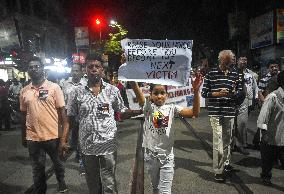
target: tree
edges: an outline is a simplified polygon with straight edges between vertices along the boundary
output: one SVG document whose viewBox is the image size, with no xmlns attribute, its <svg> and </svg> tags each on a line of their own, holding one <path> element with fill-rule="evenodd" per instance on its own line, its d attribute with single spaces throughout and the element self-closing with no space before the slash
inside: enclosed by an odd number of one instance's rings
<svg viewBox="0 0 284 194">
<path fill-rule="evenodd" d="M 120 25 L 116 23 L 114 24 L 113 24 L 110 26 L 114 28 L 119 31 L 116 33 L 111 33 L 109 34 L 110 38 L 110 40 L 107 40 L 105 44 L 105 48 L 104 49 L 106 54 L 110 54 L 119 55 L 122 53 L 122 48 L 120 42 L 123 38 L 125 38 L 128 32 L 127 30 Z"/>
</svg>

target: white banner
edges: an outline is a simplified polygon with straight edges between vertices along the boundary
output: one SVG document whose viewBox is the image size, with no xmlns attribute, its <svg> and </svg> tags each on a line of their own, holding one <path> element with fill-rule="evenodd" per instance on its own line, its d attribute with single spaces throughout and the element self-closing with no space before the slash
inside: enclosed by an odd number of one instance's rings
<svg viewBox="0 0 284 194">
<path fill-rule="evenodd" d="M 193 40 L 154 40 L 132 39 L 125 39 L 121 41 L 122 48 L 125 52 L 126 58 L 126 62 L 119 68 L 118 73 L 118 79 L 124 81 L 134 81 L 151 83 L 168 85 L 177 86 L 184 86 L 186 83 L 189 76 L 189 71 L 191 67 L 192 53 L 192 48 Z"/>
<path fill-rule="evenodd" d="M 168 97 L 165 104 L 169 104 L 173 103 L 183 107 L 192 107 L 193 105 L 193 100 L 194 96 L 193 94 L 193 90 L 191 86 L 190 80 L 189 80 L 187 86 L 182 87 L 168 86 L 167 89 Z M 133 90 L 131 89 L 127 89 L 126 92 L 129 104 L 129 108 L 135 110 L 139 110 L 140 108 Z M 141 87 L 142 92 L 146 98 L 150 96 L 150 92 L 149 87 Z M 205 99 L 200 96 L 200 107 L 205 107 Z M 201 85 L 200 90 L 201 92 L 202 87 Z"/>
</svg>

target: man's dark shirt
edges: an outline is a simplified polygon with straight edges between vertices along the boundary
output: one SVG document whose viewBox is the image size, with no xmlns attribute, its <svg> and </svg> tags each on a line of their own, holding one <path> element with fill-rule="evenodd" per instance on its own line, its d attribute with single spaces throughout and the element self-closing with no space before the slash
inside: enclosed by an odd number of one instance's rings
<svg viewBox="0 0 284 194">
<path fill-rule="evenodd" d="M 235 117 L 236 111 L 236 99 L 241 97 L 243 90 L 242 78 L 236 70 L 232 69 L 225 76 L 225 73 L 218 67 L 214 68 L 210 71 L 209 71 L 204 80 L 204 83 L 202 91 L 202 97 L 207 98 L 209 99 L 208 104 L 208 106 L 209 116 L 224 117 Z M 228 91 L 232 94 L 235 90 L 236 94 L 237 95 L 230 95 L 227 97 L 213 97 L 212 94 L 214 92 L 218 92 L 224 88 L 229 90 Z"/>
</svg>

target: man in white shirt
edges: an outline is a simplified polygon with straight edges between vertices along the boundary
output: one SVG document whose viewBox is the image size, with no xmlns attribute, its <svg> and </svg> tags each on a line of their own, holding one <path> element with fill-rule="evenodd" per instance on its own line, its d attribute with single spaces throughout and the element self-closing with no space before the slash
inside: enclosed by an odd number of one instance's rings
<svg viewBox="0 0 284 194">
<path fill-rule="evenodd" d="M 257 121 L 257 125 L 261 130 L 262 135 L 260 149 L 261 153 L 262 165 L 262 169 L 261 176 L 263 183 L 267 185 L 271 185 L 271 180 L 272 175 L 271 171 L 274 163 L 279 156 L 280 161 L 282 164 L 282 168 L 284 168 L 284 71 L 281 71 L 277 77 L 277 81 L 280 86 L 279 88 L 266 96 L 263 104 Z"/>
<path fill-rule="evenodd" d="M 244 100 L 240 106 L 238 108 L 237 123 L 237 127 L 235 133 L 235 150 L 245 155 L 249 155 L 249 153 L 245 148 L 247 145 L 247 127 L 249 112 L 249 107 L 252 106 L 254 100 L 258 98 L 258 88 L 257 83 L 254 77 L 254 73 L 250 70 L 247 67 L 247 57 L 245 56 L 240 56 L 238 60 L 238 65 L 241 72 L 243 74 L 244 88 L 246 96 Z"/>
</svg>

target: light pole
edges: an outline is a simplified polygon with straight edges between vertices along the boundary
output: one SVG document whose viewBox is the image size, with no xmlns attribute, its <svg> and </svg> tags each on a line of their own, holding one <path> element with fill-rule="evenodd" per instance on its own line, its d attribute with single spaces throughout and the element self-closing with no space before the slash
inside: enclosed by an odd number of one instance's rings
<svg viewBox="0 0 284 194">
<path fill-rule="evenodd" d="M 96 24 L 99 28 L 99 39 L 101 42 L 101 21 L 97 18 L 95 22 L 96 22 Z"/>
</svg>

